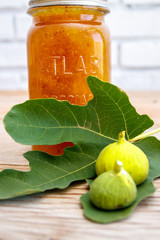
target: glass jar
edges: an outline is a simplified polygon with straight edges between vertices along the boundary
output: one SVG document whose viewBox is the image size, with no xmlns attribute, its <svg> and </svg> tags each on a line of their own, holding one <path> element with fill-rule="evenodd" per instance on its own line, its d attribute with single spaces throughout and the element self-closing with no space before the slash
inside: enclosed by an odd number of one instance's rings
<svg viewBox="0 0 160 240">
<path fill-rule="evenodd" d="M 93 97 L 86 81 L 88 75 L 92 75 L 97 77 L 104 81 L 110 81 L 110 73 L 111 69 L 110 62 L 110 36 L 109 31 L 104 21 L 104 17 L 109 11 L 107 7 L 107 0 L 50 0 L 31 0 L 28 12 L 33 18 L 33 23 L 28 33 L 27 45 L 28 57 L 29 92 L 30 99 L 41 98 L 55 98 L 59 100 L 68 100 L 71 104 L 86 105 L 89 100 Z M 73 146 L 73 143 L 63 143 L 55 146 L 33 146 L 33 150 L 41 150 L 53 155 L 59 155 L 63 154 L 63 149 L 68 146 Z"/>
</svg>

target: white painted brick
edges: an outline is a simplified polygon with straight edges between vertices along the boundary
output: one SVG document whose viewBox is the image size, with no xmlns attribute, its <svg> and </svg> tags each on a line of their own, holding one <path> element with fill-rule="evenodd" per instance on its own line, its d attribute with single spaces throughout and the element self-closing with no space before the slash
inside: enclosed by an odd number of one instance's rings
<svg viewBox="0 0 160 240">
<path fill-rule="evenodd" d="M 28 6 L 28 4 L 29 0 L 1 0 L 0 3 L 0 8 L 4 9 L 8 9 L 19 8 L 17 9 L 22 8 L 27 8 Z"/>
<path fill-rule="evenodd" d="M 122 44 L 121 49 L 121 55 L 120 60 L 121 66 L 125 67 L 134 68 L 147 68 L 147 67 L 151 68 L 160 67 L 160 41 L 158 42 L 143 41 L 141 42 L 127 42 Z"/>
<path fill-rule="evenodd" d="M 14 35 L 13 28 L 13 19 L 12 14 L 7 14 L 1 13 L 0 16 L 0 40 L 5 40 L 12 39 Z"/>
<path fill-rule="evenodd" d="M 109 0 L 108 2 L 108 6 L 109 8 L 113 6 L 111 5 L 116 5 L 121 1 L 119 0 Z"/>
<path fill-rule="evenodd" d="M 27 73 L 28 72 L 19 70 L 20 71 L 12 70 L 0 70 L 0 82 L 1 90 L 27 90 L 28 86 L 27 79 Z"/>
<path fill-rule="evenodd" d="M 3 67 L 25 67 L 26 65 L 26 44 L 24 43 L 1 43 L 0 46 L 0 68 Z"/>
<path fill-rule="evenodd" d="M 118 64 L 118 52 L 119 48 L 118 50 L 119 46 L 118 43 L 113 41 L 111 45 L 111 54 L 112 60 L 111 58 L 112 66 L 112 67 L 116 67 Z"/>
<path fill-rule="evenodd" d="M 123 0 L 124 3 L 130 5 L 143 5 L 150 4 L 148 5 L 160 4 L 160 0 Z"/>
<path fill-rule="evenodd" d="M 111 36 L 115 38 L 121 38 L 144 37 L 155 37 L 160 36 L 160 8 L 154 9 L 142 9 L 140 10 L 134 9 L 116 8 L 115 7 L 110 14 L 106 16 L 106 23 L 107 23 L 109 27 L 111 32 Z"/>
<path fill-rule="evenodd" d="M 22 90 L 27 90 L 28 88 L 28 73 L 26 68 L 26 71 L 20 72 L 19 75 L 20 80 L 19 85 L 19 89 Z"/>
<path fill-rule="evenodd" d="M 108 0 L 108 5 L 110 5 L 114 3 L 115 4 L 116 2 L 116 4 L 120 2 L 120 0 Z"/>
<path fill-rule="evenodd" d="M 18 73 L 13 72 L 8 70 L 7 72 L 1 72 L 0 70 L 0 82 L 1 90 L 14 90 L 18 89 L 19 85 L 19 77 Z"/>
<path fill-rule="evenodd" d="M 160 70 L 155 70 L 149 71 L 145 70 L 137 71 L 130 70 L 126 71 L 120 70 L 116 70 L 114 69 L 112 73 L 112 83 L 118 86 L 124 90 L 124 91 L 131 90 L 141 91 L 145 90 L 150 91 L 160 90 Z"/>
<path fill-rule="evenodd" d="M 15 20 L 16 26 L 16 30 L 17 36 L 16 34 L 17 39 L 24 40 L 26 39 L 27 35 L 27 33 L 32 23 L 32 19 L 31 16 L 30 16 L 26 14 L 17 14 L 15 19 L 17 20 Z"/>
</svg>

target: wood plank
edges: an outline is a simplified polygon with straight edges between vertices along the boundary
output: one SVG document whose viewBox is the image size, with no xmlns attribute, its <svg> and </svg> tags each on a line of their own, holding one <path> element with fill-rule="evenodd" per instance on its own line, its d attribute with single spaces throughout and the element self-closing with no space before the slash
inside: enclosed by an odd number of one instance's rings
<svg viewBox="0 0 160 240">
<path fill-rule="evenodd" d="M 78 240 L 83 239 L 87 240 L 120 239 L 124 240 L 133 239 L 139 240 L 145 238 L 145 240 L 159 240 L 160 232 L 160 178 L 154 182 L 157 189 L 155 194 L 142 202 L 141 203 L 131 217 L 123 221 L 105 225 L 97 224 L 87 220 L 83 215 L 82 208 L 79 201 L 80 196 L 89 190 L 87 184 L 83 182 L 74 183 L 66 190 L 61 191 L 59 190 L 13 199 L 5 201 L 0 201 L 0 240 L 16 240 L 20 239 L 25 240 Z M 28 162 L 23 158 L 22 154 L 31 148 L 28 146 L 24 146 L 14 142 L 5 131 L 2 123 L 2 119 L 7 111 L 11 108 L 12 105 L 22 102 L 27 98 L 27 92 L 0 92 L 0 170 L 7 168 L 13 168 L 18 170 L 29 171 Z M 155 122 L 155 127 L 160 126 L 160 92 L 129 92 L 130 100 L 136 107 L 139 113 L 146 113 L 152 117 Z"/>
<path fill-rule="evenodd" d="M 7 112 L 8 111 L 9 111 L 12 106 L 16 104 L 21 103 L 28 99 L 28 95 L 26 91 L 0 91 L 0 118 L 2 118 Z"/>
</svg>

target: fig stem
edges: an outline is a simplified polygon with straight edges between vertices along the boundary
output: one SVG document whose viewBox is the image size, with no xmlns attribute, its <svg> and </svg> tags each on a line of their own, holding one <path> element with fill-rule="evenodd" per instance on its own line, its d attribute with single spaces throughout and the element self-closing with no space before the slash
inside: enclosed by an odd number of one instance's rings
<svg viewBox="0 0 160 240">
<path fill-rule="evenodd" d="M 123 165 L 123 163 L 121 161 L 117 160 L 115 164 L 114 171 L 117 173 L 121 172 Z"/>
<path fill-rule="evenodd" d="M 157 133 L 160 132 L 160 128 L 156 129 L 147 133 L 139 135 L 138 136 L 134 138 L 129 140 L 129 142 L 134 143 L 138 141 L 148 137 Z"/>
<path fill-rule="evenodd" d="M 125 138 L 125 131 L 123 131 L 119 133 L 118 140 L 119 143 L 123 143 L 126 139 Z"/>
</svg>

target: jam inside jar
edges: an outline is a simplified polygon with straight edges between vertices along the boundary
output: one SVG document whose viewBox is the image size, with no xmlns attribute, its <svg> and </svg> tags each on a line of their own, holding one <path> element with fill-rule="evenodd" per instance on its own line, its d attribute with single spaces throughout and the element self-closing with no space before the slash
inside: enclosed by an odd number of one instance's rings
<svg viewBox="0 0 160 240">
<path fill-rule="evenodd" d="M 43 98 L 55 98 L 59 100 L 68 100 L 71 104 L 84 105 L 93 98 L 92 94 L 86 82 L 87 76 L 91 75 L 95 76 L 104 81 L 110 82 L 110 73 L 111 69 L 110 64 L 110 33 L 104 21 L 105 14 L 109 11 L 105 8 L 101 8 L 93 6 L 57 6 L 37 6 L 32 7 L 28 10 L 28 13 L 33 16 L 33 23 L 28 33 L 27 43 L 28 61 L 29 89 L 29 95 L 30 99 Z M 65 147 L 73 146 L 73 143 L 59 143 L 58 145 L 44 146 L 32 146 L 33 150 L 38 150 L 46 152 L 52 155 L 62 155 Z"/>
</svg>

